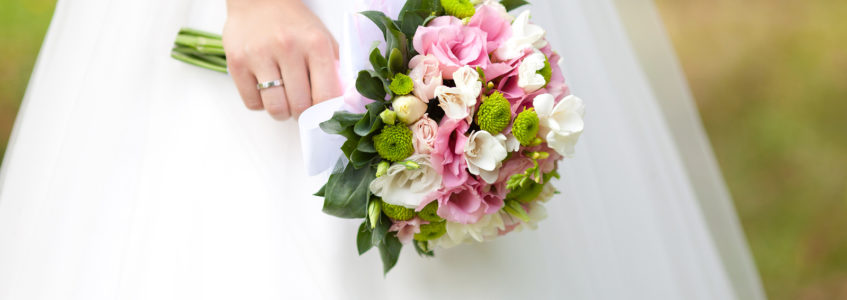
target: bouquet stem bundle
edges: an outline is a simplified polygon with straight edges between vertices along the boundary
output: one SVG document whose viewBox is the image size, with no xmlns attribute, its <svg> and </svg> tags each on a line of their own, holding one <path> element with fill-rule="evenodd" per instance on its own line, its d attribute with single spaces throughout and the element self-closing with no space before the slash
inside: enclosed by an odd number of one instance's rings
<svg viewBox="0 0 847 300">
<path fill-rule="evenodd" d="M 227 73 L 227 67 L 225 53 L 223 48 L 222 39 L 220 35 L 189 28 L 182 28 L 178 34 L 173 48 L 171 54 L 173 58 L 196 66 L 224 73 Z"/>
</svg>

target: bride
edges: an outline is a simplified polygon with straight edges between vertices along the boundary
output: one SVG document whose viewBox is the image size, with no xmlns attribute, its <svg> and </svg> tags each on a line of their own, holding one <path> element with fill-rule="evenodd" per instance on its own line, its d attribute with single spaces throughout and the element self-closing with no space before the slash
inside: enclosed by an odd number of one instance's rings
<svg viewBox="0 0 847 300">
<path fill-rule="evenodd" d="M 574 159 L 564 162 L 558 188 L 564 192 L 548 204 L 548 218 L 535 230 L 512 234 L 488 243 L 451 248 L 428 260 L 405 248 L 398 266 L 385 277 L 374 251 L 358 257 L 355 247 L 356 222 L 322 214 L 320 199 L 312 196 L 325 178 L 305 176 L 296 118 L 310 105 L 341 94 L 358 57 L 343 58 L 358 50 L 344 27 L 368 4 L 389 11 L 398 9 L 403 0 L 329 0 L 129 1 L 60 1 L 27 91 L 0 174 L 0 299 L 387 299 L 762 299 L 764 295 L 727 193 L 672 53 L 650 0 L 535 0 L 530 7 L 534 21 L 548 29 L 547 38 L 565 59 L 562 66 L 571 89 L 587 101 L 586 129 Z M 167 56 L 177 30 L 184 25 L 223 33 L 230 68 L 227 76 L 180 63 Z M 281 79 L 282 85 L 257 91 L 256 84 Z"/>
</svg>

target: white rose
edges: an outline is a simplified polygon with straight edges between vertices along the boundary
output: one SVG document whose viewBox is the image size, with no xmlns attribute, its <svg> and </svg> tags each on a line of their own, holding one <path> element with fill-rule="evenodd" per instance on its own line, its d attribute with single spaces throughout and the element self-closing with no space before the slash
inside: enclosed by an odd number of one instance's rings
<svg viewBox="0 0 847 300">
<path fill-rule="evenodd" d="M 536 91 L 544 87 L 547 83 L 543 75 L 539 74 L 538 71 L 544 68 L 546 59 L 543 53 L 537 51 L 524 58 L 518 68 L 518 86 L 524 90 L 528 94 Z"/>
<path fill-rule="evenodd" d="M 469 172 L 474 175 L 478 175 L 487 183 L 492 184 L 498 179 L 500 166 L 502 166 L 502 161 L 507 157 L 506 138 L 502 133 L 495 136 L 486 131 L 481 130 L 472 133 L 468 138 L 465 150 L 465 159 L 467 163 Z"/>
<path fill-rule="evenodd" d="M 394 111 L 399 120 L 406 124 L 412 124 L 422 117 L 428 108 L 427 104 L 417 97 L 412 95 L 398 96 L 393 100 L 392 105 Z"/>
<path fill-rule="evenodd" d="M 445 111 L 445 115 L 449 118 L 457 120 L 466 118 L 471 119 L 474 107 L 476 106 L 477 99 L 481 91 L 481 82 L 479 82 L 479 74 L 474 70 L 467 66 L 459 68 L 453 75 L 456 87 L 439 86 L 435 90 L 435 94 L 439 101 L 439 106 Z"/>
<path fill-rule="evenodd" d="M 471 224 L 465 224 L 450 222 L 446 222 L 446 233 L 440 238 L 433 241 L 434 246 L 442 248 L 450 248 L 464 243 L 473 241 L 482 242 L 493 239 L 498 237 L 500 230 L 505 230 L 505 225 L 500 212 L 483 216 L 478 222 Z"/>
<path fill-rule="evenodd" d="M 584 126 L 583 118 L 584 114 L 584 108 L 583 101 L 578 97 L 571 95 L 566 97 L 556 104 L 553 96 L 549 94 L 542 94 L 535 97 L 533 105 L 538 115 L 540 122 L 539 135 L 545 137 L 547 144 L 558 153 L 566 157 L 571 157 L 574 153 L 574 148 L 583 130 Z"/>
<path fill-rule="evenodd" d="M 513 21 L 511 26 L 512 32 L 512 36 L 499 48 L 495 51 L 495 55 L 502 60 L 507 60 L 519 57 L 524 49 L 531 48 L 540 49 L 547 45 L 546 39 L 544 41 L 545 31 L 542 27 L 529 23 L 530 13 L 528 10 L 523 12 Z"/>
<path fill-rule="evenodd" d="M 383 201 L 390 204 L 403 206 L 409 208 L 417 208 L 426 197 L 426 196 L 440 188 L 442 179 L 441 175 L 432 168 L 429 155 L 416 154 L 406 159 L 420 164 L 420 168 L 412 170 L 401 164 L 395 164 L 390 166 L 386 174 L 373 180 L 369 186 L 372 193 L 377 196 L 382 198 Z"/>
</svg>

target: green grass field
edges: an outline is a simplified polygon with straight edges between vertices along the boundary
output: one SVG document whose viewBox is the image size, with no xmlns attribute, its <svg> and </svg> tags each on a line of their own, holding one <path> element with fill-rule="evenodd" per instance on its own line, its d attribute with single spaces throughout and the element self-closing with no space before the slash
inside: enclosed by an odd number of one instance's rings
<svg viewBox="0 0 847 300">
<path fill-rule="evenodd" d="M 656 0 L 697 100 L 702 117 L 734 199 L 768 294 L 771 299 L 847 299 L 847 16 L 847 0 L 746 0 Z M 0 0 L 0 63 L 0 139 L 3 152 L 29 76 L 53 10 L 54 0 Z"/>
</svg>

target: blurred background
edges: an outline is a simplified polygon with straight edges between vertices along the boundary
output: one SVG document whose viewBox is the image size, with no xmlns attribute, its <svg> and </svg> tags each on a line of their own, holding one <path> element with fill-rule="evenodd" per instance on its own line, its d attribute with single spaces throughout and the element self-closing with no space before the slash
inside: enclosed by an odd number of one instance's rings
<svg viewBox="0 0 847 300">
<path fill-rule="evenodd" d="M 847 299 L 847 0 L 655 0 L 693 91 L 705 126 L 733 197 L 768 295 L 772 299 Z M 54 8 L 55 0 L 0 0 L 0 145 L 0 151 L 4 152 L 22 97 Z"/>
</svg>

